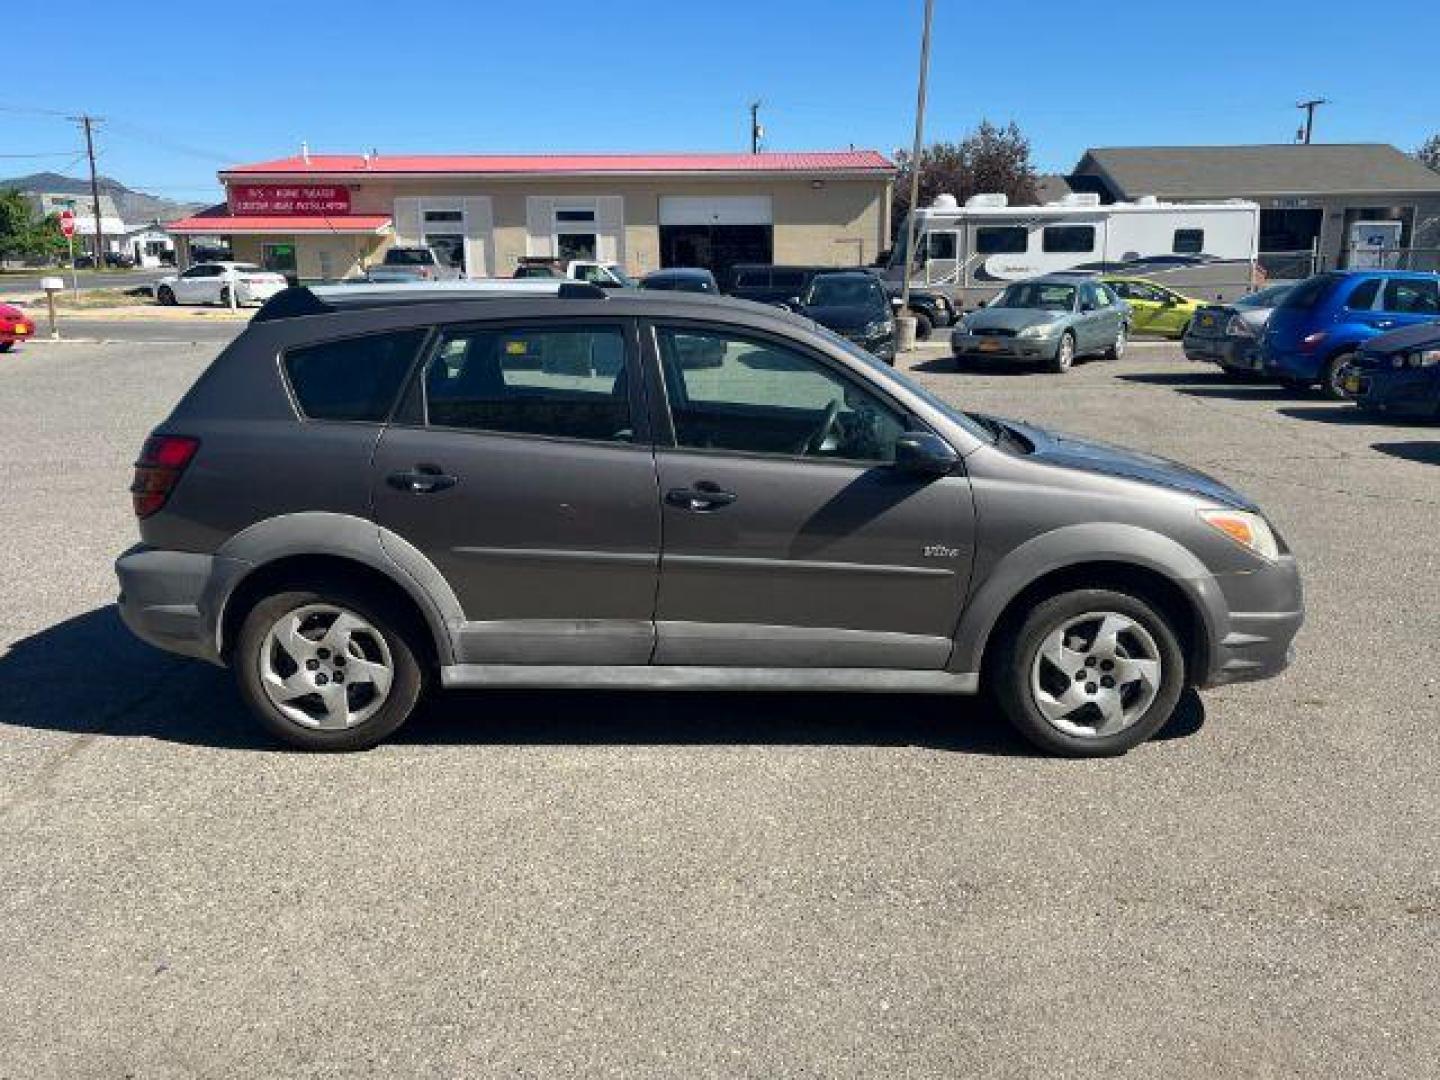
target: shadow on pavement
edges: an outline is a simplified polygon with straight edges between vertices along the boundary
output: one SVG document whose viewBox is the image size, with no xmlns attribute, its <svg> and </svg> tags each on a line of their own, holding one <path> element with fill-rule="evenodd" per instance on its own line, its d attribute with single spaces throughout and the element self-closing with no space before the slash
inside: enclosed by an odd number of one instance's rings
<svg viewBox="0 0 1440 1080">
<path fill-rule="evenodd" d="M 1304 400 L 1309 395 L 1305 392 L 1257 380 L 1252 380 L 1219 372 L 1200 371 L 1195 373 L 1130 373 L 1117 375 L 1118 380 L 1136 383 L 1167 387 L 1191 396 L 1261 401 L 1291 401 Z"/>
<path fill-rule="evenodd" d="M 1420 463 L 1440 466 L 1440 441 L 1431 441 L 1427 442 L 1396 442 L 1372 444 L 1372 449 L 1397 458 Z"/>
<path fill-rule="evenodd" d="M 795 694 L 505 690 L 433 693 L 392 742 L 431 745 L 827 745 L 916 746 L 981 755 L 1034 756 L 1035 752 L 1014 733 L 985 698 L 927 695 L 799 693 Z M 285 752 L 246 714 L 227 671 L 199 662 L 170 656 L 133 639 L 112 605 L 74 617 L 20 641 L 0 658 L 0 722 L 11 726 L 112 737 L 141 737 L 224 749 Z M 1182 738 L 1200 731 L 1206 715 L 1199 695 L 1187 690 L 1174 717 L 1156 739 Z"/>
<path fill-rule="evenodd" d="M 1276 410 L 1282 415 L 1295 419 L 1343 425 L 1373 425 L 1385 422 L 1383 418 L 1364 413 L 1351 403 L 1338 401 L 1331 404 L 1282 408 Z"/>
</svg>

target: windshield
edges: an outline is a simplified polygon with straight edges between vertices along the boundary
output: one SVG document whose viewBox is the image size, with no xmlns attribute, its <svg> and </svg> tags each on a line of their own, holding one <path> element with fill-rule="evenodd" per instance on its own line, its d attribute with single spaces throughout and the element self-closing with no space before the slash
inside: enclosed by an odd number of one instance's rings
<svg viewBox="0 0 1440 1080">
<path fill-rule="evenodd" d="M 804 300 L 805 306 L 824 307 L 847 306 L 884 306 L 884 300 L 879 283 L 871 279 L 821 275 L 814 279 Z"/>
<path fill-rule="evenodd" d="M 1009 286 L 991 306 L 998 308 L 1036 309 L 1068 312 L 1074 309 L 1076 289 L 1073 285 L 1042 282 L 1025 282 Z"/>
<path fill-rule="evenodd" d="M 431 265 L 434 261 L 429 250 L 424 248 L 391 248 L 385 254 L 384 262 L 389 265 Z"/>
<path fill-rule="evenodd" d="M 233 264 L 234 271 L 241 273 L 262 273 L 266 272 L 260 267 L 254 264 L 240 263 Z"/>
<path fill-rule="evenodd" d="M 606 264 L 606 268 L 610 273 L 622 286 L 629 287 L 636 287 L 636 282 L 626 274 L 622 267 L 617 264 Z"/>
<path fill-rule="evenodd" d="M 1276 285 L 1265 288 L 1241 298 L 1235 302 L 1234 307 L 1263 308 L 1277 306 L 1289 292 L 1293 286 L 1287 285 Z"/>
</svg>

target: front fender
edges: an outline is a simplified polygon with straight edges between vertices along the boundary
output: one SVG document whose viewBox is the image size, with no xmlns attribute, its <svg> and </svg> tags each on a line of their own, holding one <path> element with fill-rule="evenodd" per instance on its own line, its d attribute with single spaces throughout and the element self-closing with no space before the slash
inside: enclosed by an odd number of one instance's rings
<svg viewBox="0 0 1440 1080">
<path fill-rule="evenodd" d="M 1089 564 L 1109 563 L 1137 567 L 1159 574 L 1179 588 L 1199 614 L 1205 631 L 1207 645 L 1222 640 L 1227 631 L 1228 615 L 1223 595 L 1213 575 L 1191 551 L 1169 537 L 1139 526 L 1110 522 L 1094 522 L 1064 526 L 1042 533 L 1012 549 L 981 579 L 972 581 L 971 593 L 959 620 L 949 670 L 977 674 L 994 628 L 1010 603 L 1034 582 L 1051 573 Z"/>
</svg>

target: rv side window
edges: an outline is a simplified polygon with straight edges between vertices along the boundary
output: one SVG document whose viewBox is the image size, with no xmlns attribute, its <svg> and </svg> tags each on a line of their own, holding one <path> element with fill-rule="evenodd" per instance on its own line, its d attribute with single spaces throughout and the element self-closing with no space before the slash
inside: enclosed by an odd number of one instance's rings
<svg viewBox="0 0 1440 1080">
<path fill-rule="evenodd" d="M 1172 252 L 1176 254 L 1202 254 L 1204 247 L 1204 229 L 1175 229 L 1173 237 Z"/>
<path fill-rule="evenodd" d="M 993 226 L 976 228 L 976 252 L 982 254 L 1002 254 L 1025 253 L 1028 248 L 1028 232 L 1023 226 L 1014 226 L 1006 227 Z"/>
<path fill-rule="evenodd" d="M 1094 251 L 1095 241 L 1095 227 L 1086 225 L 1057 225 L 1044 228 L 1042 240 L 1043 251 L 1047 253 L 1088 253 Z"/>
<path fill-rule="evenodd" d="M 956 234 L 952 232 L 935 232 L 928 235 L 928 257 L 933 260 L 954 260 L 956 256 Z"/>
</svg>

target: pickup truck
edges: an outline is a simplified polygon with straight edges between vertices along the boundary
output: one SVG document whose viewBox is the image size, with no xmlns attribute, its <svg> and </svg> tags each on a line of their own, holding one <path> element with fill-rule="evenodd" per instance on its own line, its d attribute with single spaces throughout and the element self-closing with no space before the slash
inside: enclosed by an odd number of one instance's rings
<svg viewBox="0 0 1440 1080">
<path fill-rule="evenodd" d="M 617 288 L 636 287 L 636 282 L 628 276 L 619 264 L 585 260 L 558 260 L 546 258 L 525 257 L 521 259 L 514 273 L 514 278 L 564 278 L 592 283 L 603 288 Z"/>
<path fill-rule="evenodd" d="M 416 280 L 430 281 L 460 278 L 460 271 L 441 258 L 434 249 L 426 246 L 396 246 L 387 249 L 381 263 L 366 270 L 366 279 L 372 282 L 392 282 Z"/>
</svg>

